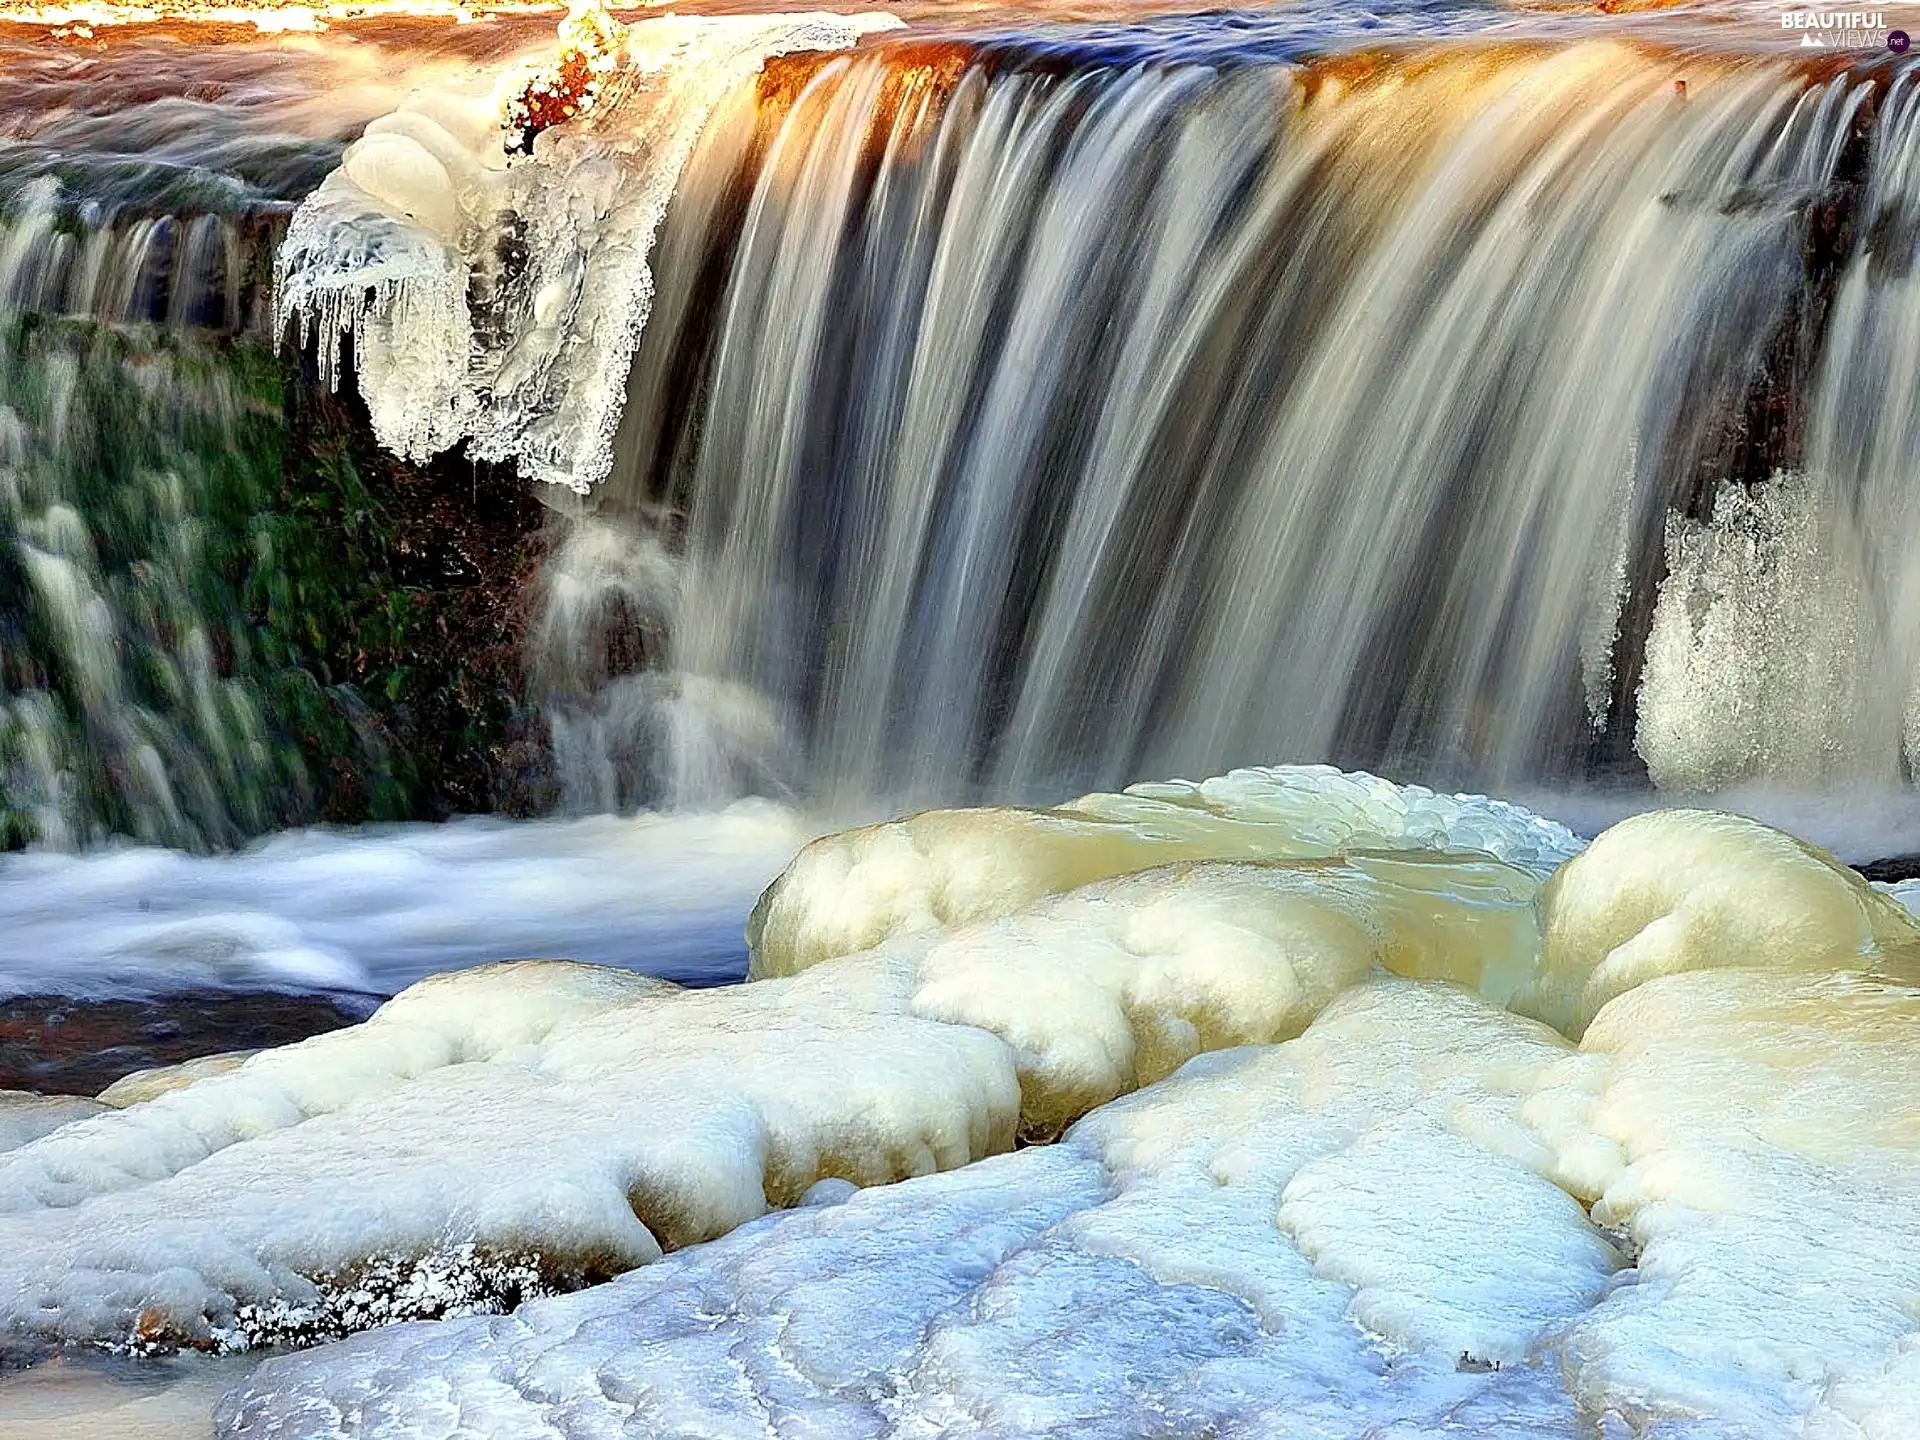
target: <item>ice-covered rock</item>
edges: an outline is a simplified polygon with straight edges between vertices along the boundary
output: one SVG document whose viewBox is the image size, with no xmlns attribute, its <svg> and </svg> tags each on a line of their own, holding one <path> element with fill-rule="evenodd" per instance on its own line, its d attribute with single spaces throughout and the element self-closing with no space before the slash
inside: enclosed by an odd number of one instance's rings
<svg viewBox="0 0 1920 1440">
<path fill-rule="evenodd" d="M 428 90 L 368 130 L 293 217 L 277 263 L 279 317 L 317 341 L 323 372 L 336 380 L 349 342 L 359 389 L 380 442 L 399 455 L 421 461 L 465 439 L 474 458 L 515 464 L 524 478 L 588 490 L 607 474 L 629 364 L 653 297 L 648 254 L 678 177 L 712 109 L 769 58 L 798 51 L 843 49 L 901 21 L 885 12 L 654 18 L 623 29 L 605 22 L 621 41 L 589 111 L 539 132 L 527 157 L 509 155 L 522 139 L 507 129 L 510 108 L 548 56 L 524 55 L 497 78 Z"/>
<path fill-rule="evenodd" d="M 186 1087 L 200 1080 L 233 1071 L 258 1051 L 248 1050 L 226 1052 L 202 1056 L 180 1063 L 147 1068 L 127 1074 L 100 1092 L 97 1100 L 109 1107 L 124 1108 Z"/>
<path fill-rule="evenodd" d="M 522 962 L 433 978 L 399 995 L 365 1024 L 251 1058 L 0 1156 L 0 1324 L 6 1331 L 135 1344 L 307 1341 L 415 1314 L 459 1313 L 617 1272 L 804 1199 L 823 1178 L 869 1186 L 955 1167 L 1011 1147 L 1017 1135 L 1050 1136 L 1093 1107 L 1164 1076 L 1199 1052 L 1297 1035 L 1338 992 L 1383 966 L 1418 975 L 1523 969 L 1539 951 L 1531 877 L 1491 860 L 1411 856 L 1341 864 L 1189 863 L 1101 881 L 970 926 L 919 934 L 788 977 L 723 990 L 689 991 L 627 972 L 558 962 Z"/>
<path fill-rule="evenodd" d="M 1885 1440 L 1920 1424 L 1920 988 L 1904 982 L 1918 925 L 1850 871 L 1754 821 L 1690 811 L 1624 821 L 1539 884 L 1547 856 L 1579 845 L 1522 812 L 1316 772 L 1252 772 L 1199 786 L 1148 787 L 1051 811 L 946 812 L 814 846 L 763 907 L 763 931 L 784 924 L 792 972 L 713 992 L 557 961 L 474 970 L 416 985 L 363 1025 L 254 1057 L 0 1154 L 0 1322 L 8 1332 L 128 1345 L 302 1343 L 387 1327 L 262 1367 L 221 1412 L 226 1437 L 647 1436 L 1303 1437 L 1720 1440 Z M 1499 1004 L 1510 997 L 1562 1022 L 1579 1040 Z M 542 1293 L 619 1272 L 620 1278 L 566 1297 Z"/>
<path fill-rule="evenodd" d="M 1515 998 L 1516 1007 L 1576 1036 L 1610 999 L 1656 976 L 1684 970 L 1737 966 L 1823 971 L 1870 966 L 1920 981 L 1920 927 L 1903 907 L 1828 855 L 1781 831 L 1733 814 L 1692 810 L 1664 810 L 1637 815 L 1610 828 L 1551 878 L 1542 897 L 1547 937 L 1545 972 Z"/>
<path fill-rule="evenodd" d="M 1506 802 L 1473 795 L 1449 795 L 1318 765 L 1244 769 L 1199 783 L 1179 781 L 1136 785 L 1119 794 L 1094 794 L 1049 810 L 1002 808 L 933 811 L 823 838 L 805 849 L 762 899 L 749 926 L 753 975 L 789 974 L 827 958 L 866 949 L 891 937 L 1005 914 L 1044 895 L 1155 865 L 1202 859 L 1313 859 L 1373 852 L 1475 852 L 1490 855 L 1542 878 L 1580 849 L 1581 841 L 1565 827 Z"/>
<path fill-rule="evenodd" d="M 1158 1069 L 1141 1015 L 1180 1014 L 1210 1044 L 1243 1004 L 1284 1030 L 1320 1008 L 1298 1037 L 1215 1051 L 1085 1116 L 1058 1142 L 899 1184 L 829 1194 L 581 1294 L 528 1303 L 512 1315 L 399 1327 L 269 1363 L 222 1408 L 225 1437 L 577 1436 L 1052 1437 L 1426 1437 L 1884 1440 L 1920 1426 L 1920 989 L 1894 980 L 1911 927 L 1876 891 L 1790 838 L 1729 816 L 1681 813 L 1630 822 L 1603 836 L 1553 882 L 1544 994 L 1584 1022 L 1580 1043 L 1443 980 L 1390 977 L 1359 963 L 1369 934 L 1381 963 L 1412 936 L 1428 937 L 1418 975 L 1443 974 L 1479 894 L 1434 878 L 1468 862 L 1413 852 L 1284 865 L 1209 861 L 1085 883 L 1039 901 L 983 886 L 985 918 L 895 925 L 883 944 L 748 987 L 874 987 L 889 966 L 913 970 L 921 1003 L 1013 1039 L 1024 1103 L 1085 1102 Z M 1310 977 L 1256 957 L 1253 938 L 1328 958 Z M 1660 928 L 1661 964 L 1607 966 L 1650 927 Z M 1415 924 L 1421 906 L 1449 893 L 1460 913 Z M 1287 877 L 1256 919 L 1263 876 Z"/>
<path fill-rule="evenodd" d="M 1920 1432 L 1920 1374 L 1911 1363 L 1920 1332 L 1920 1105 L 1920 991 L 1852 971 L 1811 974 L 1749 969 L 1704 969 L 1652 979 L 1609 1002 L 1586 1032 L 1581 1055 L 1548 1075 L 1524 1113 L 1558 1152 L 1555 1170 L 1570 1191 L 1592 1201 L 1595 1222 L 1624 1233 L 1638 1257 L 1632 1280 L 1555 1340 L 1576 1398 L 1588 1413 L 1612 1411 L 1641 1426 L 1675 1414 L 1712 1417 L 1721 1435 L 1886 1437 Z"/>
<path fill-rule="evenodd" d="M 1572 1199 L 1541 1176 L 1552 1155 L 1518 1121 L 1528 1080 L 1569 1053 L 1560 1037 L 1445 985 L 1384 979 L 1346 993 L 1297 1041 L 1205 1057 L 1171 1080 L 1099 1111 L 1060 1143 L 765 1221 L 584 1294 L 527 1305 L 511 1317 L 404 1327 L 268 1364 L 224 1406 L 220 1433 L 232 1437 L 399 1437 L 442 1432 L 455 1415 L 470 1434 L 664 1437 L 757 1435 L 1057 1437 L 1432 1434 L 1460 1415 L 1462 1436 L 1572 1434 L 1572 1408 L 1555 1377 L 1528 1358 L 1542 1332 L 1597 1300 L 1620 1260 Z"/>
<path fill-rule="evenodd" d="M 1654 979 L 1604 1008 L 1580 1048 L 1445 984 L 1376 979 L 1343 994 L 1297 1041 L 1216 1053 L 1080 1122 L 1062 1142 L 757 1223 L 594 1290 L 526 1305 L 510 1317 L 401 1327 L 266 1364 L 222 1409 L 223 1437 L 377 1440 L 445 1433 L 609 1438 L 793 1434 L 827 1437 L 1398 1436 L 1584 1440 L 1597 1434 L 1724 1440 L 1905 1436 L 1920 1419 L 1920 1213 L 1912 1096 L 1920 1033 L 1920 992 L 1859 978 L 1720 968 Z"/>
</svg>

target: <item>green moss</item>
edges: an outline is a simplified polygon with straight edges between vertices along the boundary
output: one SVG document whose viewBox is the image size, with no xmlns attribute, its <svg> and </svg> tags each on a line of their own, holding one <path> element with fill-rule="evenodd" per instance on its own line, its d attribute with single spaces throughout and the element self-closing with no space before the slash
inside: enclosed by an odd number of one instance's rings
<svg viewBox="0 0 1920 1440">
<path fill-rule="evenodd" d="M 521 728 L 514 607 L 538 518 L 516 486 L 466 511 L 447 490 L 459 479 L 394 467 L 369 446 L 362 422 L 294 376 L 265 347 L 136 329 L 12 317 L 0 335 L 0 843 L 77 842 L 113 833 L 207 849 L 290 823 L 435 817 L 496 806 L 503 757 Z M 459 566 L 436 551 L 464 546 Z"/>
</svg>

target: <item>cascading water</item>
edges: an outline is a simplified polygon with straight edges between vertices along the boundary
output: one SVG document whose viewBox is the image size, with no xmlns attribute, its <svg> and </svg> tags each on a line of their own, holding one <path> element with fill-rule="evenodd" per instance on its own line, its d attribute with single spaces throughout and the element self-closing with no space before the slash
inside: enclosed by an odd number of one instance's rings
<svg viewBox="0 0 1920 1440">
<path fill-rule="evenodd" d="M 1913 71 L 1814 76 L 1785 59 L 1676 57 L 1623 42 L 1483 47 L 1295 66 L 1079 68 L 911 48 L 775 71 L 717 110 L 683 177 L 654 255 L 657 301 L 635 362 L 614 476 L 597 494 L 593 537 L 561 548 L 550 583 L 574 634 L 592 636 L 597 592 L 609 625 L 651 637 L 614 656 L 603 634 L 543 658 L 574 797 L 600 805 L 784 787 L 828 797 L 1026 796 L 1252 761 L 1342 759 L 1443 780 L 1512 784 L 1645 770 L 1660 786 L 1900 784 L 1909 763 L 1920 518 L 1914 511 Z"/>
<path fill-rule="evenodd" d="M 80 54 L 0 40 L 0 610 L 0 844 L 76 847 L 117 835 L 196 849 L 218 848 L 310 814 L 311 780 L 296 737 L 310 719 L 263 617 L 289 606 L 276 552 L 286 433 L 266 282 L 292 199 L 317 185 L 341 150 L 296 60 L 246 44 L 167 55 L 164 79 L 138 47 Z M 368 102 L 349 93 L 328 102 L 345 111 Z"/>
<path fill-rule="evenodd" d="M 306 786 L 297 752 L 273 738 L 253 673 L 255 644 L 243 611 L 222 580 L 244 565 L 249 539 L 232 524 L 277 477 L 279 416 L 264 355 L 248 369 L 223 362 L 213 337 L 244 329 L 243 254 L 235 226 L 215 216 L 111 221 L 63 209 L 55 181 L 33 181 L 0 236 L 0 577 L 10 621 L 0 678 L 0 829 L 9 841 L 69 846 L 114 833 L 197 847 L 229 843 L 284 819 Z"/>
</svg>

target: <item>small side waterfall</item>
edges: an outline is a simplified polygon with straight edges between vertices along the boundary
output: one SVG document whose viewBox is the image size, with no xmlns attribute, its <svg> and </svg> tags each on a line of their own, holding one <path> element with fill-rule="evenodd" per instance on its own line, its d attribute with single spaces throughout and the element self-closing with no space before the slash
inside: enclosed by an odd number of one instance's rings
<svg viewBox="0 0 1920 1440">
<path fill-rule="evenodd" d="M 62 207 L 58 185 L 50 179 L 33 182 L 0 232 L 0 305 L 13 312 L 126 324 L 157 324 L 173 330 L 197 329 L 223 334 L 267 333 L 261 259 L 271 253 L 276 235 L 270 219 L 240 222 L 221 215 L 111 217 L 90 206 Z"/>
<path fill-rule="evenodd" d="M 1788 59 L 1676 57 L 1624 42 L 1550 48 L 1477 45 L 1313 65 L 1079 70 L 905 47 L 771 71 L 717 112 L 685 173 L 655 253 L 657 302 L 634 366 L 617 470 L 598 498 L 594 540 L 563 548 L 550 582 L 578 634 L 646 612 L 644 647 L 573 641 L 587 665 L 550 684 L 578 799 L 621 803 L 786 788 L 827 797 L 1027 796 L 1252 762 L 1333 759 L 1451 783 L 1512 784 L 1614 773 L 1670 786 L 1902 784 L 1910 761 L 1919 569 L 1914 70 L 1815 76 Z"/>
<path fill-rule="evenodd" d="M 361 765 L 352 782 L 384 783 L 360 753 L 351 688 L 309 661 L 319 626 L 346 624 L 314 594 L 311 520 L 328 497 L 288 493 L 289 432 L 269 294 L 274 255 L 294 203 L 337 165 L 344 141 L 412 84 L 469 68 L 457 55 L 396 56 L 374 44 L 327 45 L 300 35 L 204 43 L 169 33 L 72 44 L 22 31 L 0 35 L 0 653 L 0 844 L 75 847 L 116 835 L 196 849 L 216 848 L 315 814 L 313 760 Z M 343 591 L 357 578 L 334 570 L 326 584 Z"/>
<path fill-rule="evenodd" d="M 244 522 L 257 490 L 277 485 L 279 465 L 277 383 L 264 354 L 237 366 L 218 353 L 219 337 L 245 327 L 244 248 L 235 225 L 217 217 L 108 223 L 60 209 L 52 181 L 41 181 L 0 231 L 0 604 L 0 834 L 9 842 L 71 846 L 112 833 L 196 847 L 230 843 L 279 821 L 305 786 L 297 753 L 275 739 L 251 672 L 254 641 L 243 608 L 226 583 L 248 560 Z"/>
</svg>

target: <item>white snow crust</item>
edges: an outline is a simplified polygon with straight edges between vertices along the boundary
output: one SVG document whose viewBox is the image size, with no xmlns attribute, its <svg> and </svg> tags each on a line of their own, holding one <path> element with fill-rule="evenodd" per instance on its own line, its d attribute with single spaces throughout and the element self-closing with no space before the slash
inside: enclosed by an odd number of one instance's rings
<svg viewBox="0 0 1920 1440">
<path fill-rule="evenodd" d="M 963 1165 L 1028 1138 L 1048 1138 L 1095 1106 L 1162 1078 L 1199 1052 L 1294 1036 L 1343 989 L 1382 967 L 1414 975 L 1479 974 L 1499 946 L 1515 972 L 1539 950 L 1532 877 L 1492 860 L 1415 856 L 1344 863 L 1193 862 L 1095 882 L 1009 914 L 937 934 L 923 932 L 788 978 L 695 992 L 622 971 L 557 962 L 517 962 L 433 978 L 402 993 L 364 1024 L 226 1065 L 188 1066 L 126 1087 L 136 1102 L 0 1156 L 0 1325 L 9 1331 L 138 1346 L 183 1342 L 220 1348 L 323 1337 L 380 1321 L 493 1303 L 619 1271 L 800 1200 L 823 1178 L 872 1185 Z"/>
<path fill-rule="evenodd" d="M 1920 928 L 1905 909 L 1854 871 L 1794 837 L 1744 817 L 1713 811 L 1663 810 L 1634 816 L 1608 829 L 1552 877 L 1546 888 L 1547 963 L 1543 974 L 1515 998 L 1516 1007 L 1576 1036 L 1611 998 L 1658 975 L 1702 968 L 1745 966 L 1822 971 L 1853 967 L 1875 968 L 1920 982 Z"/>
<path fill-rule="evenodd" d="M 1911 1090 L 1920 993 L 1858 977 L 1724 969 L 1661 977 L 1605 1008 L 1581 1046 L 1443 983 L 1376 978 L 1344 993 L 1297 1041 L 1216 1053 L 1080 1122 L 1061 1143 L 768 1219 L 582 1294 L 531 1303 L 509 1317 L 401 1327 L 266 1364 L 222 1409 L 223 1437 L 694 1436 L 1265 1437 L 1679 1437 L 1724 1440 L 1905 1435 L 1920 1418 L 1912 1303 L 1920 1295 L 1912 1108 L 1886 1102 Z"/>
<path fill-rule="evenodd" d="M 99 1113 L 104 1107 L 98 1102 L 81 1097 L 39 1094 L 32 1092 L 0 1090 L 0 1152 L 11 1150 L 50 1133 L 71 1122 Z"/>
</svg>

